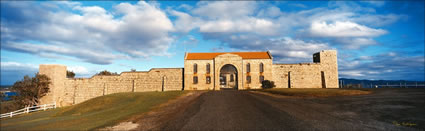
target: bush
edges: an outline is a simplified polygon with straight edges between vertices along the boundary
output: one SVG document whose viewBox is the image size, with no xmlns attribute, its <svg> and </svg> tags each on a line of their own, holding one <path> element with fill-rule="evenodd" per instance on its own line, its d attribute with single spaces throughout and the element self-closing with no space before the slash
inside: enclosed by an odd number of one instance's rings
<svg viewBox="0 0 425 131">
<path fill-rule="evenodd" d="M 72 71 L 67 71 L 67 78 L 74 78 L 75 77 L 75 73 Z"/>
<path fill-rule="evenodd" d="M 119 75 L 115 72 L 113 73 L 106 70 L 102 71 L 96 74 L 97 75 L 103 75 L 108 76 Z"/>
<path fill-rule="evenodd" d="M 260 86 L 264 89 L 274 88 L 275 86 L 274 82 L 269 80 L 265 80 L 263 81 L 262 82 L 262 86 Z"/>
</svg>

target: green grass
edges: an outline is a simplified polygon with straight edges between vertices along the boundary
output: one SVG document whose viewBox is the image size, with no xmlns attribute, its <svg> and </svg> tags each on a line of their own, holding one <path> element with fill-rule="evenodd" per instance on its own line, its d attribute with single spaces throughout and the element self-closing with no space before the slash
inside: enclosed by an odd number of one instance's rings
<svg viewBox="0 0 425 131">
<path fill-rule="evenodd" d="M 147 112 L 151 110 L 159 105 L 186 93 L 186 91 L 170 91 L 168 92 L 149 92 L 127 93 L 118 93 L 95 98 L 76 105 L 28 114 L 11 118 L 1 119 L 0 122 L 1 130 L 91 130 L 103 127 L 110 126 L 130 118 L 135 115 Z"/>
<path fill-rule="evenodd" d="M 370 94 L 372 92 L 370 91 L 365 90 L 349 89 L 323 89 L 319 88 L 309 89 L 308 88 L 304 89 L 282 88 L 274 88 L 270 89 L 266 89 L 258 90 L 258 91 L 264 92 L 281 95 L 288 96 L 310 97 L 322 97 L 341 96 L 360 95 Z"/>
</svg>

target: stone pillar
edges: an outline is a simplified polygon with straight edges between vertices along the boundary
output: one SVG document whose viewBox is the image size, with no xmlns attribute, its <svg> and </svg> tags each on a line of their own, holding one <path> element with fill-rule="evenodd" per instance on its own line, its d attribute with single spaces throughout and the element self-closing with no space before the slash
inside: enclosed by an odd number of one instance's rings
<svg viewBox="0 0 425 131">
<path fill-rule="evenodd" d="M 42 97 L 40 101 L 40 104 L 50 104 L 56 102 L 60 108 L 61 105 L 62 106 L 60 101 L 59 101 L 61 96 L 65 96 L 63 95 L 64 89 L 64 84 L 66 80 L 66 66 L 62 65 L 46 64 L 42 64 L 40 65 L 39 66 L 39 73 L 42 74 L 47 75 L 50 79 L 51 84 L 49 86 L 49 91 L 46 96 Z"/>
<path fill-rule="evenodd" d="M 326 88 L 338 88 L 338 72 L 337 55 L 337 51 L 335 50 L 324 50 L 320 52 L 319 58 L 316 57 L 318 56 L 314 56 L 316 60 L 319 59 L 320 59 L 321 70 L 324 71 L 325 77 Z"/>
</svg>

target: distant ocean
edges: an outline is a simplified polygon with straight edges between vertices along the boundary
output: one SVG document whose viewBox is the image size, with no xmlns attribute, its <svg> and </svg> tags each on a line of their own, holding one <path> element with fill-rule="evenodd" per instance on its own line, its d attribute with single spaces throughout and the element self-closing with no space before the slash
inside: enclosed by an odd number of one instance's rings
<svg viewBox="0 0 425 131">
<path fill-rule="evenodd" d="M 15 96 L 18 94 L 15 92 L 5 92 L 5 96 L 1 99 L 3 99 L 3 101 L 8 101 L 12 99 L 11 96 Z"/>
<path fill-rule="evenodd" d="M 17 94 L 18 93 L 14 92 L 8 91 L 10 92 L 4 92 L 5 95 L 4 97 L 0 98 L 1 99 L 4 101 L 8 101 L 12 99 L 11 96 L 16 96 Z M 1 92 L 6 91 L 9 89 L 6 89 L 12 87 L 10 86 L 5 86 L 3 84 L 0 88 L 1 91 L 3 91 Z"/>
</svg>

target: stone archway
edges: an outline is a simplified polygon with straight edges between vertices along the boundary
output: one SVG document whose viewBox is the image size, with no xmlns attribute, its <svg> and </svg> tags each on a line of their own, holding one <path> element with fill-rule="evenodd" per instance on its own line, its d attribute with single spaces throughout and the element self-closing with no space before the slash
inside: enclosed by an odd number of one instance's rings
<svg viewBox="0 0 425 131">
<path fill-rule="evenodd" d="M 220 89 L 238 89 L 238 74 L 237 69 L 234 65 L 230 64 L 227 64 L 222 67 L 221 66 L 219 77 L 219 81 Z"/>
</svg>

